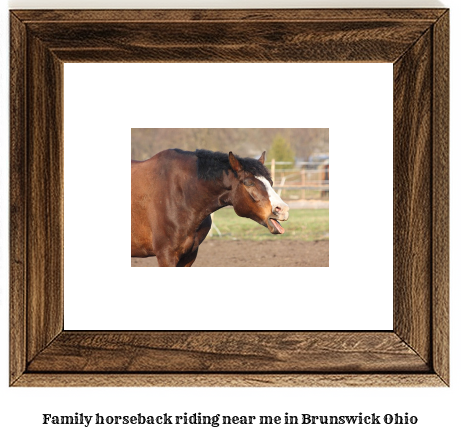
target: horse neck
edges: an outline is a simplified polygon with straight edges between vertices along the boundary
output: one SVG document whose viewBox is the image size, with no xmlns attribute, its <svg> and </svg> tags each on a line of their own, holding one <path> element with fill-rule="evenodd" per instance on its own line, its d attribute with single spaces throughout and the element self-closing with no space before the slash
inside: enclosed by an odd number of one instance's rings
<svg viewBox="0 0 461 436">
<path fill-rule="evenodd" d="M 214 181 L 216 191 L 215 194 L 215 211 L 223 207 L 232 205 L 233 197 L 233 193 L 235 186 L 238 181 L 233 173 L 230 169 L 227 173 L 223 172 L 222 178 L 218 181 Z"/>
<path fill-rule="evenodd" d="M 222 179 L 212 180 L 207 180 L 199 179 L 197 184 L 190 184 L 186 197 L 188 200 L 188 207 L 200 212 L 196 215 L 196 224 L 198 225 L 212 213 L 224 207 L 232 204 L 232 185 L 228 177 L 224 176 Z"/>
<path fill-rule="evenodd" d="M 205 217 L 217 210 L 228 205 L 232 205 L 232 189 L 227 186 L 223 181 L 219 180 L 211 180 L 207 181 L 203 181 L 202 185 L 204 189 L 202 195 L 200 195 L 198 201 L 204 212 Z"/>
</svg>

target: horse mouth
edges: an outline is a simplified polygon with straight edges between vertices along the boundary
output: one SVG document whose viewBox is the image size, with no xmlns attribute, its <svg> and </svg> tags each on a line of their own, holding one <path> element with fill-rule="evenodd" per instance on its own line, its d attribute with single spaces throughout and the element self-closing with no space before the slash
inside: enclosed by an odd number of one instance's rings
<svg viewBox="0 0 461 436">
<path fill-rule="evenodd" d="M 286 231 L 285 230 L 281 225 L 278 220 L 277 220 L 273 218 L 269 218 L 268 222 L 271 224 L 271 228 L 269 228 L 272 234 L 282 234 Z"/>
</svg>

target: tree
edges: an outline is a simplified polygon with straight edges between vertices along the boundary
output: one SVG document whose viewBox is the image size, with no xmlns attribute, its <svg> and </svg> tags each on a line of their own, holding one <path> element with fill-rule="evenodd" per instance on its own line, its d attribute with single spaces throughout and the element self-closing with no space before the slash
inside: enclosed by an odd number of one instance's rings
<svg viewBox="0 0 461 436">
<path fill-rule="evenodd" d="M 282 169 L 286 169 L 293 168 L 294 165 L 295 155 L 288 141 L 283 138 L 280 134 L 277 134 L 274 139 L 270 148 L 267 155 L 267 160 L 270 161 L 274 158 L 276 162 L 288 162 L 290 163 L 278 166 L 278 168 Z"/>
</svg>

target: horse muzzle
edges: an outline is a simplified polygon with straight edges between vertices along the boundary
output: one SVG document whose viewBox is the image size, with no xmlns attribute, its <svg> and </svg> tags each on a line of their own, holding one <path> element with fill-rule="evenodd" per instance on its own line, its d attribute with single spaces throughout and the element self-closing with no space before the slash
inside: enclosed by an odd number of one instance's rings
<svg viewBox="0 0 461 436">
<path fill-rule="evenodd" d="M 287 220 L 289 215 L 288 210 L 282 214 L 273 215 L 269 217 L 267 221 L 268 223 L 268 228 L 272 234 L 282 234 L 286 231 L 285 230 L 280 223 L 280 221 L 285 221 Z"/>
</svg>

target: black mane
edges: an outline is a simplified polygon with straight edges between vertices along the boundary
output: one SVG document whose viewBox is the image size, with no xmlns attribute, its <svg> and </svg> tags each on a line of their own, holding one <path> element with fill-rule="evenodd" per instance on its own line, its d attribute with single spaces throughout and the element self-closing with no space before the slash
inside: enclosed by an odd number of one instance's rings
<svg viewBox="0 0 461 436">
<path fill-rule="evenodd" d="M 227 174 L 230 169 L 232 171 L 229 161 L 229 155 L 226 153 L 209 151 L 201 149 L 197 149 L 194 154 L 198 157 L 197 162 L 198 177 L 205 180 L 216 180 L 221 178 L 223 170 Z M 272 183 L 269 171 L 259 160 L 251 158 L 242 158 L 234 154 L 236 158 L 242 166 L 245 171 L 257 176 L 262 176 Z"/>
</svg>

